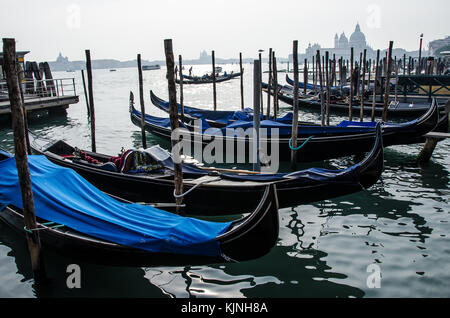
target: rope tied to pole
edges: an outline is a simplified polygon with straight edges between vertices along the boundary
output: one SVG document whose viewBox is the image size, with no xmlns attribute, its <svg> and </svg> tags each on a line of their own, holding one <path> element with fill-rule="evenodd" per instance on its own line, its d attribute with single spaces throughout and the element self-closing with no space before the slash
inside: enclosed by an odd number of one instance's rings
<svg viewBox="0 0 450 318">
<path fill-rule="evenodd" d="M 222 178 L 219 177 L 215 178 L 207 180 L 200 182 L 184 193 L 179 195 L 176 194 L 176 189 L 174 189 L 173 195 L 175 199 L 183 198 L 190 193 L 196 189 L 200 186 L 204 184 L 205 184 L 221 180 L 221 179 Z"/>
<path fill-rule="evenodd" d="M 289 141 L 289 146 L 292 151 L 297 151 L 303 148 L 308 142 L 312 140 L 315 136 L 310 136 L 304 143 L 296 148 L 295 149 L 292 145 L 292 136 Z"/>
</svg>

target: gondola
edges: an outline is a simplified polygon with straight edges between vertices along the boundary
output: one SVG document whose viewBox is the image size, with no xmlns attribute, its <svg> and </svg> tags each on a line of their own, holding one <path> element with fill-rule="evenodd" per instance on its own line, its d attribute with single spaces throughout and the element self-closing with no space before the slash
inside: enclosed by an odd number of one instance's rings
<svg viewBox="0 0 450 318">
<path fill-rule="evenodd" d="M 24 229 L 24 222 L 20 189 L 15 160 L 8 152 L 0 151 L 0 169 L 2 176 L 0 183 L 0 219 L 23 235 L 27 231 L 39 231 L 41 240 L 45 247 L 49 247 L 70 256 L 113 265 L 130 266 L 208 264 L 246 261 L 264 256 L 277 243 L 279 228 L 276 185 L 267 185 L 263 187 L 256 207 L 252 213 L 235 221 L 225 222 L 214 222 L 181 216 L 149 206 L 127 202 L 113 198 L 96 188 L 73 170 L 53 164 L 44 156 L 29 156 L 28 161 L 33 190 L 33 194 L 37 225 L 36 229 Z"/>
<path fill-rule="evenodd" d="M 206 84 L 213 83 L 213 79 L 212 76 L 199 77 L 195 77 L 184 75 L 183 76 L 183 84 L 189 85 L 193 85 Z M 215 82 L 218 83 L 228 81 L 237 77 L 241 76 L 241 75 L 240 71 L 239 73 L 232 73 L 225 75 L 221 75 L 216 77 Z M 175 80 L 177 84 L 181 84 L 181 80 L 177 78 L 176 80 Z"/>
<path fill-rule="evenodd" d="M 184 122 L 192 122 L 198 119 L 204 120 L 212 127 L 222 128 L 236 121 L 253 121 L 253 110 L 249 108 L 239 111 L 215 111 L 202 109 L 194 107 L 184 106 Z M 362 123 L 358 121 L 356 122 L 343 121 L 337 125 L 325 126 L 309 122 L 299 121 L 299 133 L 305 135 L 309 133 L 317 135 L 318 133 L 329 135 L 356 133 L 363 132 L 368 129 L 374 129 L 377 123 L 373 122 L 366 122 Z M 448 132 L 448 111 L 444 108 L 440 107 L 439 122 L 433 131 L 438 132 Z M 163 100 L 150 91 L 151 101 L 158 108 L 169 114 L 169 103 Z M 289 113 L 283 117 L 277 119 L 277 123 L 292 124 L 292 114 Z M 392 123 L 388 123 L 389 129 L 395 129 L 399 127 Z M 181 115 L 181 107 L 178 103 L 179 114 Z M 261 114 L 261 120 L 265 120 L 265 116 Z M 320 126 L 320 132 L 317 131 Z M 273 120 L 272 116 L 269 120 Z"/>
<path fill-rule="evenodd" d="M 397 124 L 389 123 L 383 127 L 385 146 L 389 146 L 401 144 L 408 144 L 422 142 L 422 136 L 431 131 L 447 132 L 448 126 L 448 116 L 439 117 L 437 106 L 434 102 L 426 113 L 422 117 L 410 122 Z M 184 106 L 184 125 L 192 130 L 196 120 L 202 120 L 202 126 L 218 128 L 225 130 L 232 127 L 240 127 L 248 128 L 253 119 L 253 113 L 252 109 L 246 109 L 242 111 L 215 111 L 205 110 L 193 107 Z M 303 138 L 303 142 L 314 135 L 313 139 L 308 142 L 319 139 L 323 137 L 335 137 L 350 138 L 352 135 L 357 136 L 366 133 L 375 133 L 376 122 L 357 122 L 343 121 L 337 125 L 326 126 L 305 122 L 300 122 L 298 132 L 299 136 Z M 292 129 L 292 112 L 276 120 L 276 122 L 271 118 L 267 121 L 262 114 L 261 123 L 262 127 L 271 128 L 275 127 L 279 129 L 280 145 L 289 141 Z M 151 100 L 154 105 L 165 112 L 169 113 L 169 103 L 158 97 L 151 91 Z M 320 158 L 316 155 L 315 159 L 320 160 L 329 158 Z M 179 113 L 181 113 L 181 106 L 178 104 Z M 339 153 L 333 153 L 333 155 L 339 156 Z M 155 120 L 155 116 L 148 120 Z M 311 147 L 309 152 L 314 151 Z M 285 150 L 289 153 L 289 148 Z M 352 153 L 347 152 L 347 155 Z"/>
<path fill-rule="evenodd" d="M 414 99 L 414 101 L 409 102 L 391 101 L 387 109 L 387 118 L 416 118 L 422 115 L 428 111 L 431 103 L 422 100 Z M 314 110 L 320 112 L 321 108 L 321 103 L 319 95 L 314 95 L 308 94 L 306 95 L 300 94 L 298 100 L 298 104 L 300 108 L 306 108 L 310 110 Z M 331 95 L 330 112 L 348 114 L 349 110 L 349 103 L 341 98 L 343 96 L 337 96 Z M 289 93 L 289 89 L 279 90 L 278 94 L 278 99 L 289 105 L 293 105 L 293 88 Z M 372 103 L 369 97 L 365 104 L 363 112 L 366 115 L 372 115 Z M 361 104 L 360 100 L 354 100 L 352 106 L 352 110 L 354 114 L 360 114 Z M 375 108 L 375 115 L 380 117 L 383 113 L 384 105 L 377 102 Z M 273 89 L 269 89 L 267 83 L 262 83 L 263 90 L 273 96 L 274 94 Z M 445 104 L 438 103 L 439 111 L 443 114 L 447 112 Z M 334 91 L 338 92 L 339 88 Z M 327 92 L 325 88 L 323 92 Z"/>
<path fill-rule="evenodd" d="M 278 201 L 280 208 L 291 207 L 323 200 L 357 192 L 370 187 L 377 182 L 381 175 L 383 168 L 383 147 L 380 127 L 377 135 L 371 135 L 367 140 L 373 147 L 363 161 L 346 169 L 339 170 L 317 169 L 309 169 L 292 173 L 278 174 L 256 174 L 251 172 L 235 171 L 212 168 L 204 168 L 197 165 L 183 163 L 183 178 L 184 192 L 188 193 L 184 198 L 184 212 L 188 214 L 207 215 L 223 215 L 232 212 L 236 214 L 247 213 L 255 208 L 268 184 L 276 184 Z M 30 140 L 31 146 L 35 152 L 45 155 L 52 162 L 76 171 L 94 185 L 106 193 L 118 196 L 134 202 L 151 202 L 173 203 L 174 199 L 173 193 L 174 189 L 173 162 L 168 152 L 156 146 L 146 150 L 154 164 L 160 165 L 159 169 L 144 173 L 132 174 L 123 169 L 114 171 L 110 169 L 111 156 L 85 151 L 85 156 L 89 157 L 80 158 L 73 156 L 76 149 L 62 141 L 53 141 L 37 137 L 30 133 Z M 89 158 L 99 161 L 93 163 Z"/>
</svg>

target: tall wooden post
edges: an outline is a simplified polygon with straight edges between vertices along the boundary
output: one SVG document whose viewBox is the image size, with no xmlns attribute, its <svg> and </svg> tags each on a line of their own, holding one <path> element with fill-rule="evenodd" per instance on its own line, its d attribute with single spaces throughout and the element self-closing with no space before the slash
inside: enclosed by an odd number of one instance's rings
<svg viewBox="0 0 450 318">
<path fill-rule="evenodd" d="M 392 57 L 393 41 L 390 41 L 389 46 L 387 66 L 387 72 L 386 77 L 385 90 L 384 105 L 382 118 L 383 122 L 386 122 L 387 118 L 387 114 L 389 102 L 390 86 L 390 81 L 392 69 Z"/>
<path fill-rule="evenodd" d="M 308 62 L 306 58 L 304 60 L 304 71 L 303 69 L 304 75 L 303 79 L 304 83 L 304 88 L 303 92 L 305 96 L 307 92 L 307 87 L 306 89 L 308 82 Z"/>
<path fill-rule="evenodd" d="M 254 129 L 253 140 L 253 171 L 258 172 L 261 170 L 260 161 L 260 147 L 259 143 L 260 137 L 260 120 L 261 114 L 260 110 L 261 110 L 260 104 L 262 100 L 261 95 L 261 65 L 260 60 L 254 60 L 253 86 L 254 90 L 253 100 L 254 108 L 253 106 L 254 114 L 254 121 L 253 125 Z"/>
<path fill-rule="evenodd" d="M 86 60 L 87 78 L 88 82 L 89 100 L 91 124 L 91 146 L 92 152 L 96 152 L 96 146 L 95 125 L 95 111 L 94 100 L 93 91 L 92 70 L 91 59 L 90 50 L 86 50 L 85 52 L 86 56 Z"/>
<path fill-rule="evenodd" d="M 212 65 L 213 91 L 213 101 L 214 111 L 218 110 L 217 109 L 217 104 L 216 87 L 216 78 L 215 61 L 215 52 L 213 49 L 212 54 Z"/>
<path fill-rule="evenodd" d="M 297 148 L 298 138 L 298 117 L 299 113 L 298 102 L 299 82 L 298 65 L 298 42 L 296 39 L 293 43 L 293 53 L 294 75 L 294 89 L 293 112 L 292 131 L 291 142 L 292 148 Z M 294 172 L 297 166 L 297 151 L 291 149 L 291 167 Z"/>
<path fill-rule="evenodd" d="M 179 69 L 180 87 L 180 110 L 181 120 L 183 123 L 185 118 L 184 115 L 184 101 L 183 82 L 183 68 L 182 57 L 183 56 L 179 55 Z"/>
<path fill-rule="evenodd" d="M 171 142 L 172 144 L 172 152 L 174 164 L 174 172 L 175 194 L 178 196 L 182 195 L 183 191 L 183 179 L 181 159 L 179 152 L 174 150 L 179 141 L 179 140 L 173 138 L 173 132 L 179 128 L 177 103 L 176 92 L 176 88 L 174 76 L 174 69 L 175 65 L 173 52 L 172 39 L 165 39 L 164 43 L 167 71 L 168 86 L 169 96 L 169 105 L 170 119 L 172 134 Z M 177 206 L 176 211 L 179 214 L 181 211 L 181 206 L 183 202 L 183 199 L 179 197 L 176 197 L 176 202 Z"/>
<path fill-rule="evenodd" d="M 274 83 L 274 99 L 273 104 L 274 112 L 273 110 L 274 115 L 274 117 L 273 115 L 275 121 L 277 120 L 278 104 L 278 81 L 277 60 L 275 55 L 275 51 L 272 52 L 273 56 L 272 61 L 273 61 L 273 65 Z"/>
<path fill-rule="evenodd" d="M 366 58 L 367 51 L 368 50 L 364 49 L 363 61 L 362 68 L 362 80 L 361 95 L 360 100 L 361 98 L 360 113 L 360 120 L 362 123 L 364 119 L 364 115 L 365 91 L 365 79 L 367 63 Z"/>
<path fill-rule="evenodd" d="M 264 105 L 263 98 L 262 87 L 261 85 L 260 96 L 260 113 L 263 114 L 264 114 Z M 260 51 L 259 56 L 259 64 L 261 77 L 260 75 L 260 82 L 262 86 L 262 72 L 263 74 L 262 67 L 262 54 Z"/>
<path fill-rule="evenodd" d="M 145 110 L 144 95 L 143 82 L 142 65 L 141 58 L 141 54 L 138 54 L 137 57 L 138 70 L 139 84 L 140 101 L 141 113 L 141 136 L 143 148 L 146 149 L 147 147 L 146 137 L 145 126 Z"/>
<path fill-rule="evenodd" d="M 313 56 L 312 57 L 313 76 L 313 82 L 314 90 L 314 94 L 317 94 L 317 82 L 316 69 L 317 69 L 315 61 L 315 57 Z"/>
<path fill-rule="evenodd" d="M 325 124 L 325 102 L 324 93 L 323 80 L 323 76 L 321 62 L 320 54 L 320 50 L 317 50 L 317 54 L 316 59 L 318 64 L 317 66 L 319 74 L 320 95 L 321 105 L 321 125 L 324 126 Z"/>
<path fill-rule="evenodd" d="M 329 117 L 331 98 L 331 89 L 332 79 L 330 76 L 330 66 L 332 65 L 329 65 L 330 61 L 329 57 L 329 53 L 327 50 L 325 54 L 326 65 L 325 70 L 326 68 L 326 88 L 327 92 L 326 105 L 326 125 L 329 125 Z"/>
<path fill-rule="evenodd" d="M 355 77 L 354 70 L 354 49 L 352 46 L 351 50 L 350 65 L 350 86 L 349 105 L 349 121 L 352 121 L 353 119 L 353 106 L 354 86 L 354 75 Z"/>
<path fill-rule="evenodd" d="M 244 110 L 244 92 L 243 71 L 244 73 L 242 62 L 242 53 L 239 53 L 240 63 L 240 74 L 241 72 L 240 80 L 240 84 L 241 102 L 241 110 Z"/>
<path fill-rule="evenodd" d="M 271 96 L 270 92 L 272 85 L 272 48 L 270 48 L 269 51 L 269 64 L 268 83 L 268 87 L 269 91 L 267 95 L 267 102 L 266 119 L 268 119 L 270 118 L 271 108 L 270 98 Z"/>
<path fill-rule="evenodd" d="M 372 106 L 371 121 L 374 122 L 375 120 L 375 111 L 377 95 L 378 81 L 379 75 L 379 70 L 380 54 L 380 50 L 377 50 L 376 70 L 375 75 L 374 86 L 373 97 Z"/>
<path fill-rule="evenodd" d="M 33 274 L 36 282 L 41 283 L 46 279 L 46 274 L 41 252 L 41 245 L 39 232 L 35 230 L 37 227 L 31 180 L 28 167 L 28 160 L 26 148 L 26 141 L 24 125 L 24 120 L 22 100 L 20 90 L 20 84 L 18 80 L 16 50 L 15 39 L 3 39 L 3 64 L 6 77 L 11 108 L 12 125 L 14 137 L 15 157 L 21 191 L 23 208 L 23 213 L 26 231 L 27 242 L 30 255 Z"/>
<path fill-rule="evenodd" d="M 81 74 L 82 78 L 84 92 L 86 105 L 87 108 L 87 112 L 89 120 L 90 122 L 90 110 L 89 99 L 86 87 L 85 79 L 84 70 L 81 70 Z"/>
</svg>

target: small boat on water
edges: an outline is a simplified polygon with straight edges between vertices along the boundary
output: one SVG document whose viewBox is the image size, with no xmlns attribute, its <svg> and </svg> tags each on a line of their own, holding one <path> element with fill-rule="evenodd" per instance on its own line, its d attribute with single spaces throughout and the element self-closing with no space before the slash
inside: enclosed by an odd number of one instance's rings
<svg viewBox="0 0 450 318">
<path fill-rule="evenodd" d="M 193 76 L 183 75 L 183 84 L 191 85 L 200 84 L 204 84 L 213 83 L 213 79 L 211 75 L 205 75 L 200 77 L 196 76 Z M 238 77 L 242 74 L 239 72 L 236 73 L 233 72 L 229 73 L 225 73 L 219 76 L 217 76 L 215 82 L 218 83 L 227 81 Z M 180 84 L 181 81 L 177 78 L 175 83 Z"/>
<path fill-rule="evenodd" d="M 213 168 L 207 168 L 183 162 L 183 184 L 186 195 L 183 201 L 185 205 L 184 212 L 188 214 L 203 215 L 220 215 L 248 213 L 256 208 L 267 185 L 275 184 L 280 208 L 296 206 L 357 192 L 370 187 L 378 181 L 383 170 L 383 147 L 380 127 L 377 134 L 367 139 L 370 144 L 369 153 L 364 160 L 346 169 L 336 170 L 314 168 L 291 173 L 269 174 Z M 44 155 L 54 163 L 74 170 L 104 192 L 135 202 L 151 202 L 174 203 L 174 168 L 171 154 L 157 146 L 141 151 L 128 151 L 119 157 L 79 150 L 63 141 L 42 138 L 29 133 L 32 150 Z M 137 159 L 146 163 L 135 165 Z"/>
<path fill-rule="evenodd" d="M 143 65 L 142 68 L 143 71 L 156 70 L 162 69 L 161 68 L 161 66 L 157 64 L 153 65 Z"/>
<path fill-rule="evenodd" d="M 24 219 L 22 209 L 22 200 L 15 159 L 10 153 L 0 151 L 0 172 L 3 176 L 0 180 L 0 219 L 18 232 L 31 231 L 39 231 L 41 240 L 45 246 L 74 257 L 79 257 L 97 263 L 132 266 L 205 264 L 246 261 L 264 256 L 277 242 L 279 230 L 277 196 L 274 184 L 265 186 L 254 210 L 248 215 L 235 221 L 227 222 L 213 222 L 180 216 L 151 206 L 133 203 L 111 197 L 96 188 L 73 170 L 53 164 L 44 156 L 29 156 L 28 161 L 33 190 L 33 195 L 38 227 L 34 229 L 24 229 Z"/>
</svg>

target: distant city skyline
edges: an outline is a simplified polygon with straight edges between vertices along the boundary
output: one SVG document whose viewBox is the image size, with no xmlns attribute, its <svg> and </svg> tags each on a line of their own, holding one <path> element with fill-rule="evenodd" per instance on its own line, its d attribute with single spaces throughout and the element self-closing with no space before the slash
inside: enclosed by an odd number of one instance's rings
<svg viewBox="0 0 450 318">
<path fill-rule="evenodd" d="M 394 47 L 412 51 L 418 51 L 420 34 L 424 34 L 423 49 L 428 50 L 428 42 L 447 37 L 450 29 L 450 20 L 447 16 L 450 6 L 446 0 L 431 0 L 426 4 L 427 10 L 425 15 L 423 1 L 413 0 L 408 2 L 380 0 L 376 1 L 352 0 L 343 2 L 329 1 L 302 2 L 291 0 L 272 1 L 266 0 L 217 0 L 211 1 L 201 0 L 185 1 L 167 0 L 162 3 L 131 0 L 100 0 L 92 1 L 82 0 L 38 1 L 24 0 L 20 2 L 2 2 L 0 13 L 0 26 L 2 37 L 16 37 L 18 50 L 31 50 L 28 60 L 55 61 L 60 52 L 72 61 L 84 59 L 84 50 L 89 48 L 93 59 L 116 59 L 122 61 L 134 60 L 139 52 L 148 61 L 164 59 L 163 39 L 173 38 L 175 55 L 181 54 L 185 60 L 198 58 L 201 51 L 215 51 L 218 58 L 238 58 L 240 51 L 245 58 L 257 58 L 259 48 L 265 50 L 264 56 L 272 47 L 279 58 L 287 58 L 292 52 L 292 40 L 299 40 L 299 52 L 305 52 L 309 44 L 319 43 L 323 47 L 334 48 L 334 34 L 342 35 L 343 30 L 349 36 L 348 30 L 354 30 L 356 23 L 359 23 L 373 49 L 386 49 L 390 40 L 394 40 Z"/>
</svg>

